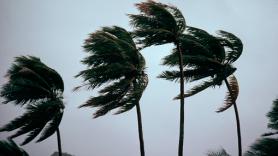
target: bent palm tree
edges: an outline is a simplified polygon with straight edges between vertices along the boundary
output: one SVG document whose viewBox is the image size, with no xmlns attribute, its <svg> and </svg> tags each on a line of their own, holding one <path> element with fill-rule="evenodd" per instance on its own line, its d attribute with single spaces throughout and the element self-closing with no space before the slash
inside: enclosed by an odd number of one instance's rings
<svg viewBox="0 0 278 156">
<path fill-rule="evenodd" d="M 145 156 L 144 145 L 141 112 L 139 102 L 148 82 L 148 78 L 144 71 L 145 69 L 145 60 L 138 50 L 129 32 L 122 28 L 116 26 L 112 27 L 105 27 L 101 30 L 91 34 L 85 42 L 84 47 L 85 51 L 90 54 L 81 62 L 89 66 L 87 69 L 80 72 L 76 77 L 82 76 L 84 80 L 84 86 L 86 86 L 90 89 L 94 89 L 103 86 L 105 87 L 99 90 L 99 95 L 95 97 L 91 97 L 86 103 L 79 107 L 96 107 L 98 108 L 94 115 L 95 118 L 102 116 L 110 111 L 118 108 L 117 114 L 123 113 L 130 110 L 135 106 L 136 106 L 138 122 L 138 126 L 140 145 L 141 156 Z M 81 86 L 74 88 L 77 89 L 83 86 Z"/>
<path fill-rule="evenodd" d="M 134 33 L 134 37 L 138 39 L 138 43 L 143 48 L 148 47 L 154 45 L 160 45 L 168 43 L 173 43 L 176 47 L 178 56 L 180 76 L 180 95 L 184 95 L 184 88 L 183 63 L 181 46 L 180 39 L 181 36 L 186 27 L 186 23 L 184 18 L 181 12 L 176 7 L 152 1 L 153 0 L 148 0 L 147 2 L 143 2 L 136 5 L 141 14 L 135 15 L 130 14 L 129 16 L 131 19 L 131 25 L 133 25 L 135 29 Z M 183 155 L 184 131 L 184 98 L 180 98 L 180 127 L 179 142 L 178 155 L 181 156 Z"/>
<path fill-rule="evenodd" d="M 182 37 L 184 37 L 183 41 L 181 45 L 182 49 L 191 56 L 183 56 L 184 62 L 188 62 L 187 68 L 184 72 L 184 78 L 190 82 L 195 81 L 206 78 L 210 78 L 199 85 L 194 87 L 185 94 L 184 93 L 184 97 L 188 97 L 196 94 L 210 87 L 217 85 L 221 85 L 223 81 L 224 81 L 228 89 L 228 92 L 225 101 L 224 106 L 220 108 L 217 112 L 222 112 L 226 110 L 233 105 L 234 107 L 236 119 L 238 140 L 238 155 L 241 156 L 242 152 L 241 137 L 239 116 L 236 103 L 236 99 L 238 95 L 238 85 L 237 81 L 235 77 L 231 75 L 235 72 L 236 68 L 234 68 L 231 64 L 239 58 L 241 54 L 243 49 L 243 45 L 239 38 L 232 34 L 224 31 L 219 31 L 219 38 L 211 35 L 205 31 L 197 28 L 191 27 L 187 27 L 187 34 Z M 174 51 L 172 54 L 164 58 L 163 64 L 165 65 L 172 66 L 179 65 L 177 60 L 179 56 Z M 180 78 L 179 71 L 165 71 L 158 77 L 170 80 L 176 80 Z M 181 98 L 179 95 L 177 98 Z"/>
<path fill-rule="evenodd" d="M 29 156 L 28 153 L 18 146 L 14 141 L 10 140 L 4 141 L 5 140 L 0 140 L 0 155 L 3 156 Z"/>
<path fill-rule="evenodd" d="M 12 131 L 18 129 L 20 129 L 13 135 L 9 138 L 14 138 L 24 134 L 28 133 L 27 138 L 23 141 L 22 146 L 28 143 L 41 133 L 40 138 L 36 141 L 38 142 L 42 141 L 46 139 L 56 132 L 57 133 L 58 149 L 61 154 L 61 142 L 59 130 L 59 125 L 61 121 L 63 115 L 64 105 L 62 99 L 62 95 L 64 88 L 63 80 L 59 74 L 54 70 L 50 68 L 41 62 L 39 58 L 31 56 L 22 56 L 20 57 L 16 57 L 15 62 L 12 66 L 8 71 L 6 76 L 9 80 L 2 88 L 1 93 L 1 97 L 4 97 L 5 99 L 4 103 L 14 102 L 17 105 L 27 105 L 27 111 L 21 116 L 16 118 L 6 125 L 0 128 L 0 132 L 5 131 Z"/>
</svg>

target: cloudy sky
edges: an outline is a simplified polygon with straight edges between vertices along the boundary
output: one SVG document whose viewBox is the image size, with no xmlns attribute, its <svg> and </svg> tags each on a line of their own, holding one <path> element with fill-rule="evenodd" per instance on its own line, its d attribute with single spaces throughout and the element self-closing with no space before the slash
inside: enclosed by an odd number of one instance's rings
<svg viewBox="0 0 278 156">
<path fill-rule="evenodd" d="M 59 72 L 63 77 L 65 85 L 65 96 L 66 110 L 60 127 L 62 138 L 63 150 L 77 156 L 139 156 L 139 145 L 137 128 L 136 113 L 135 109 L 124 114 L 115 116 L 111 113 L 98 119 L 92 119 L 93 110 L 88 108 L 80 109 L 76 108 L 90 96 L 95 94 L 95 92 L 83 90 L 72 94 L 72 89 L 82 81 L 72 77 L 86 67 L 79 63 L 85 55 L 81 47 L 88 34 L 104 26 L 118 25 L 130 30 L 126 13 L 138 13 L 134 6 L 137 0 L 120 0 L 116 1 L 108 0 L 46 0 L 0 0 L 0 86 L 6 82 L 4 76 L 15 56 L 24 55 L 32 55 L 40 57 L 42 61 Z M 241 119 L 243 147 L 244 152 L 251 143 L 263 133 L 267 131 L 267 119 L 265 115 L 270 109 L 272 102 L 278 96 L 278 86 L 276 82 L 278 78 L 277 68 L 278 20 L 277 22 L 278 6 L 278 0 L 172 0 L 161 0 L 161 2 L 176 5 L 181 10 L 185 17 L 188 25 L 204 29 L 211 33 L 221 29 L 231 32 L 238 36 L 244 43 L 244 50 L 242 56 L 235 64 L 238 69 L 236 73 L 240 87 L 240 94 L 237 102 Z M 168 68 L 160 66 L 161 58 L 168 54 L 173 45 L 169 44 L 163 46 L 146 48 L 142 52 L 147 62 L 147 70 L 150 82 L 141 100 L 146 156 L 170 156 L 177 155 L 179 120 L 179 102 L 171 100 L 179 91 L 179 84 L 155 78 L 161 71 Z M 220 115 L 214 112 L 221 105 L 225 95 L 226 90 L 224 86 L 220 88 L 209 89 L 195 96 L 185 100 L 185 132 L 184 155 L 197 156 L 204 156 L 208 150 L 224 148 L 234 156 L 237 152 L 237 143 L 234 110 L 230 109 Z M 48 156 L 57 150 L 56 134 L 41 143 L 31 143 L 22 147 L 32 156 Z M 0 105 L 0 127 L 24 112 L 22 108 L 10 105 Z M 5 138 L 12 133 L 0 133 L 0 140 Z M 19 144 L 25 137 L 20 137 L 14 140 Z M 186 89 L 192 86 L 185 84 Z"/>
</svg>

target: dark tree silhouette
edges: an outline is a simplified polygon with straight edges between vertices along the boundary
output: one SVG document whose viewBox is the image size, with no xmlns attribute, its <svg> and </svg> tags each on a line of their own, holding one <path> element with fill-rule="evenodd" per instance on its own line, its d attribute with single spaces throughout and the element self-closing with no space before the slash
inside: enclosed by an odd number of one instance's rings
<svg viewBox="0 0 278 156">
<path fill-rule="evenodd" d="M 184 76 L 186 80 L 190 82 L 199 80 L 207 78 L 203 83 L 194 87 L 185 94 L 184 93 L 184 97 L 189 97 L 198 93 L 210 87 L 213 87 L 217 85 L 222 85 L 223 80 L 228 88 L 228 92 L 225 101 L 224 106 L 220 108 L 217 112 L 222 112 L 228 109 L 229 107 L 234 106 L 235 114 L 236 118 L 238 141 L 238 155 L 241 156 L 242 154 L 241 140 L 240 123 L 239 116 L 236 104 L 236 99 L 238 95 L 238 85 L 237 81 L 235 77 L 231 76 L 235 71 L 237 69 L 232 66 L 232 63 L 238 59 L 242 53 L 243 45 L 240 39 L 234 35 L 228 32 L 223 31 L 219 31 L 219 36 L 215 36 L 211 35 L 205 31 L 200 29 L 188 26 L 185 34 L 181 40 L 181 48 L 184 54 L 183 61 L 184 59 L 185 65 Z M 175 49 L 171 55 L 165 57 L 163 63 L 164 65 L 173 66 L 178 66 L 178 56 Z M 180 75 L 179 71 L 165 71 L 158 77 L 174 81 L 179 79 Z M 179 96 L 175 99 L 179 99 L 182 97 Z"/>
<path fill-rule="evenodd" d="M 145 61 L 143 57 L 140 53 L 132 39 L 131 34 L 121 27 L 113 26 L 115 27 L 105 27 L 94 33 L 90 34 L 89 38 L 85 40 L 84 47 L 85 50 L 89 55 L 81 62 L 87 65 L 87 69 L 80 72 L 77 77 L 81 76 L 84 80 L 84 84 L 74 89 L 77 89 L 85 85 L 89 89 L 95 89 L 101 86 L 104 86 L 99 91 L 99 95 L 95 97 L 91 97 L 86 103 L 79 107 L 96 107 L 98 108 L 94 115 L 95 118 L 102 116 L 114 109 L 118 109 L 117 114 L 123 113 L 128 111 L 135 107 L 137 111 L 138 126 L 141 156 L 145 155 L 142 125 L 141 112 L 139 102 L 148 82 L 148 78 L 145 72 Z"/>
<path fill-rule="evenodd" d="M 260 138 L 262 139 L 258 139 L 250 148 L 249 151 L 248 151 L 243 155 L 246 156 L 277 156 L 278 154 L 278 139 L 276 138 Z"/>
<path fill-rule="evenodd" d="M 5 141 L 6 140 L 0 140 L 0 156 L 29 156 L 28 153 L 18 146 L 13 140 L 9 140 Z"/>
<path fill-rule="evenodd" d="M 62 99 L 63 99 L 62 95 L 64 90 L 64 86 L 63 81 L 60 75 L 54 70 L 50 68 L 41 62 L 39 58 L 31 56 L 22 56 L 15 58 L 15 62 L 8 71 L 6 76 L 8 81 L 2 88 L 1 92 L 1 96 L 5 99 L 4 103 L 12 102 L 17 105 L 27 105 L 26 107 L 27 111 L 21 116 L 16 118 L 6 125 L 0 128 L 0 132 L 7 131 L 12 131 L 18 129 L 20 129 L 13 135 L 9 138 L 14 138 L 24 134 L 28 133 L 27 137 L 22 144 L 23 145 L 28 143 L 41 133 L 40 138 L 36 141 L 38 142 L 42 141 L 46 139 L 56 132 L 57 132 L 57 136 L 58 146 L 59 151 L 61 154 L 61 143 L 59 131 L 59 125 L 61 121 L 63 115 L 64 105 Z"/>
<path fill-rule="evenodd" d="M 228 154 L 225 149 L 221 148 L 223 149 L 221 149 L 218 151 L 209 151 L 207 154 L 207 156 L 232 156 Z"/>
<path fill-rule="evenodd" d="M 273 105 L 271 110 L 272 111 L 268 112 L 267 116 L 269 119 L 268 128 L 272 129 L 273 130 L 275 131 L 271 132 L 269 132 L 262 135 L 265 136 L 271 136 L 277 134 L 278 134 L 278 99 L 277 99 L 273 101 Z"/>
<path fill-rule="evenodd" d="M 157 2 L 150 0 L 146 2 L 139 3 L 135 5 L 141 13 L 137 15 L 130 14 L 129 16 L 131 20 L 131 24 L 135 29 L 133 33 L 135 38 L 138 40 L 138 44 L 143 48 L 148 47 L 154 45 L 160 45 L 168 43 L 174 43 L 176 48 L 176 52 L 179 57 L 178 58 L 180 77 L 180 95 L 184 95 L 184 82 L 183 69 L 184 63 L 182 57 L 181 43 L 180 39 L 186 27 L 186 23 L 184 18 L 180 10 L 173 6 L 167 5 Z M 184 131 L 184 98 L 180 98 L 180 129 L 179 140 L 178 155 L 181 156 L 183 155 Z"/>
<path fill-rule="evenodd" d="M 270 112 L 268 112 L 267 116 L 269 119 L 268 128 L 269 128 L 275 131 L 263 134 L 263 138 L 258 139 L 253 145 L 251 145 L 250 149 L 246 152 L 244 156 L 277 156 L 278 154 L 278 139 L 276 134 L 278 133 L 278 99 L 277 99 L 273 101 L 273 103 L 272 108 Z M 275 138 L 266 138 L 266 136 L 271 136 Z"/>
</svg>

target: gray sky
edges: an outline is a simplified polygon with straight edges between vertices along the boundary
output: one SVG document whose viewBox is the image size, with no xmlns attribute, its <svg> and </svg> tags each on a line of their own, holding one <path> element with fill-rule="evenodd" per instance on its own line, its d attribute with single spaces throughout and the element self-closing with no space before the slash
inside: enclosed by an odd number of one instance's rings
<svg viewBox="0 0 278 156">
<path fill-rule="evenodd" d="M 75 93 L 71 92 L 72 88 L 80 84 L 81 80 L 72 78 L 81 70 L 86 68 L 79 62 L 85 55 L 81 47 L 84 39 L 92 32 L 103 26 L 117 25 L 129 29 L 127 13 L 138 13 L 133 4 L 141 1 L 129 0 L 114 1 L 104 0 L 49 0 L 45 1 L 31 0 L 0 0 L 0 85 L 5 83 L 4 75 L 11 64 L 15 56 L 24 55 L 35 55 L 48 65 L 56 70 L 62 75 L 65 85 L 65 95 L 66 108 L 63 120 L 60 126 L 64 151 L 77 156 L 139 156 L 139 145 L 136 116 L 136 110 L 117 116 L 110 114 L 97 119 L 92 119 L 93 110 L 88 108 L 78 109 L 78 105 L 82 104 L 94 92 L 85 90 Z M 273 99 L 278 96 L 277 73 L 277 61 L 278 23 L 277 19 L 278 9 L 278 0 L 272 0 L 178 0 L 164 0 L 160 2 L 170 3 L 177 6 L 183 12 L 188 25 L 198 27 L 213 33 L 217 30 L 222 29 L 236 34 L 244 43 L 244 50 L 242 56 L 235 64 L 238 69 L 236 73 L 240 87 L 240 94 L 237 102 L 241 119 L 243 147 L 244 152 L 252 142 L 266 131 L 267 121 L 265 114 L 269 111 Z M 165 67 L 160 66 L 161 58 L 168 54 L 173 45 L 168 45 L 147 48 L 142 51 L 147 63 L 150 82 L 141 100 L 146 156 L 168 156 L 177 155 L 179 120 L 179 102 L 171 100 L 179 91 L 179 84 L 155 78 Z M 226 89 L 223 85 L 221 88 L 209 89 L 191 98 L 185 99 L 185 132 L 184 155 L 197 156 L 202 156 L 209 150 L 223 147 L 234 156 L 237 152 L 237 143 L 234 110 L 230 109 L 220 115 L 214 112 L 221 105 L 225 95 Z M 31 143 L 23 147 L 32 156 L 48 156 L 57 150 L 56 134 L 41 143 Z M 0 126 L 5 124 L 23 112 L 21 108 L 11 105 L 0 105 Z M 10 133 L 0 133 L 0 139 L 6 138 Z M 15 141 L 20 143 L 24 137 L 20 137 Z M 185 84 L 186 90 L 191 86 Z"/>
</svg>

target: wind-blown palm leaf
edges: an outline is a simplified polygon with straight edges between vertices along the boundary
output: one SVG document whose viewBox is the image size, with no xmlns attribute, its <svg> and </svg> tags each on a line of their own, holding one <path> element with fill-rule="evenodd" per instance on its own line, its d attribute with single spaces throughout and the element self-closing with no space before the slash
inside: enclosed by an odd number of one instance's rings
<svg viewBox="0 0 278 156">
<path fill-rule="evenodd" d="M 9 123 L 1 128 L 0 132 L 5 131 L 12 131 L 16 129 L 19 129 L 16 133 L 11 136 L 10 137 L 10 138 L 14 138 L 24 134 L 29 133 L 27 137 L 22 144 L 23 146 L 31 141 L 42 131 L 42 136 L 39 141 L 41 141 L 53 134 L 58 127 L 62 117 L 64 107 L 62 101 L 58 100 L 49 100 L 47 101 L 40 101 L 31 105 L 26 106 L 27 111 L 21 116 L 13 120 Z M 48 124 L 46 123 L 50 123 L 48 128 L 44 127 Z M 50 130 L 50 128 L 55 130 L 54 131 Z M 54 122 L 56 124 L 51 124 Z"/>
<path fill-rule="evenodd" d="M 276 138 L 264 138 L 256 141 L 244 155 L 245 156 L 277 156 L 278 154 L 278 139 Z"/>
<path fill-rule="evenodd" d="M 137 7 L 141 14 L 135 15 L 130 14 L 129 16 L 131 20 L 131 24 L 135 29 L 134 36 L 139 39 L 139 43 L 143 47 L 147 47 L 153 45 L 159 45 L 167 43 L 175 42 L 176 38 L 176 34 L 181 34 L 185 29 L 186 25 L 185 20 L 180 10 L 173 6 L 167 5 L 157 2 L 150 0 L 146 1 L 148 2 L 143 2 L 136 4 L 136 8 Z"/>
<path fill-rule="evenodd" d="M 188 26 L 186 30 L 190 36 L 191 36 L 195 37 L 197 41 L 207 49 L 217 60 L 217 61 L 222 62 L 225 60 L 225 50 L 221 43 L 217 38 L 203 30 L 198 28 Z M 194 50 L 193 52 L 195 52 Z"/>
<path fill-rule="evenodd" d="M 29 156 L 28 153 L 21 148 L 12 140 L 1 140 L 0 143 L 0 156 Z"/>
<path fill-rule="evenodd" d="M 267 116 L 269 120 L 268 124 L 268 128 L 272 129 L 273 130 L 275 131 L 273 132 L 269 132 L 262 135 L 265 136 L 269 136 L 278 134 L 278 99 L 274 100 L 273 102 L 271 111 L 267 113 Z"/>
<path fill-rule="evenodd" d="M 93 89 L 104 85 L 106 86 L 99 91 L 99 95 L 91 98 L 79 107 L 96 107 L 97 109 L 93 116 L 96 118 L 104 115 L 110 111 L 118 108 L 119 110 L 116 114 L 124 112 L 134 107 L 138 103 L 147 84 L 143 80 L 147 80 L 147 76 L 144 72 L 145 66 L 145 61 L 143 57 L 138 51 L 130 33 L 120 27 L 115 26 L 111 27 L 105 27 L 94 33 L 90 34 L 89 38 L 86 40 L 83 47 L 90 55 L 81 61 L 89 67 L 87 69 L 80 72 L 76 77 L 82 76 L 85 84 L 83 85 Z M 144 87 L 139 87 L 140 85 L 144 85 Z"/>
<path fill-rule="evenodd" d="M 278 99 L 277 99 L 273 101 L 273 105 L 271 110 L 267 115 L 267 116 L 269 119 L 268 128 L 270 128 L 274 130 L 277 130 L 278 132 Z"/>
<path fill-rule="evenodd" d="M 222 112 L 226 110 L 234 104 L 238 96 L 239 92 L 239 87 L 236 77 L 233 75 L 232 75 L 228 77 L 228 82 L 232 92 L 233 93 L 227 92 L 227 94 L 224 101 L 224 105 L 217 110 L 216 112 Z"/>
<path fill-rule="evenodd" d="M 228 63 L 232 63 L 234 62 L 241 56 L 243 48 L 243 44 L 239 38 L 233 34 L 222 30 L 218 31 L 218 33 L 220 37 L 217 39 L 219 39 L 223 47 L 224 46 L 226 49 L 226 55 L 225 62 Z"/>
<path fill-rule="evenodd" d="M 225 149 L 221 148 L 223 149 L 221 149 L 218 151 L 209 151 L 207 154 L 207 156 L 232 156 L 228 154 Z"/>
<path fill-rule="evenodd" d="M 8 71 L 6 76 L 9 81 L 2 87 L 1 91 L 0 96 L 5 98 L 4 104 L 12 101 L 18 104 L 24 105 L 25 103 L 32 102 L 46 98 L 52 98 L 54 93 L 60 94 L 63 92 L 64 88 L 62 79 L 58 73 L 41 62 L 39 58 L 31 56 L 23 56 L 19 57 L 16 57 L 15 62 L 12 66 Z"/>
</svg>

